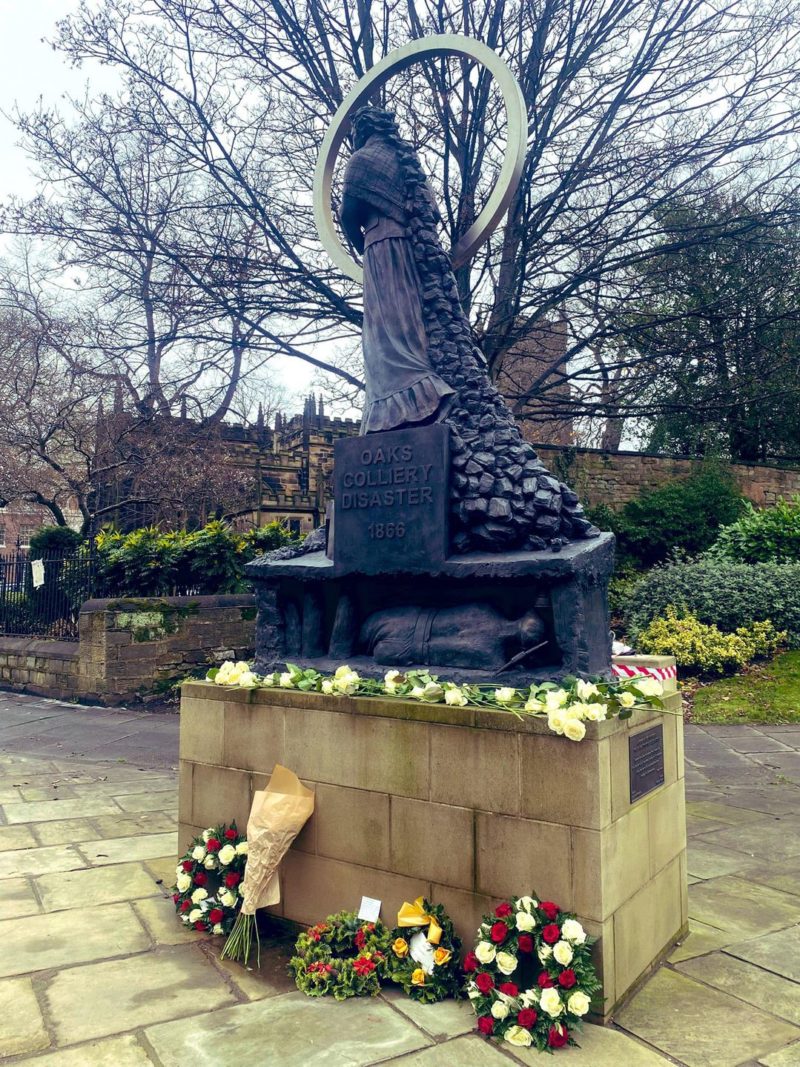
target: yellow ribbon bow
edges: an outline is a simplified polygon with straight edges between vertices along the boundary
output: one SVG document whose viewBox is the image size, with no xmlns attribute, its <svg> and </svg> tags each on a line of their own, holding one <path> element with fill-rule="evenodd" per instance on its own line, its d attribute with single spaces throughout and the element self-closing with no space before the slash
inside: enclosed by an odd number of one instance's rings
<svg viewBox="0 0 800 1067">
<path fill-rule="evenodd" d="M 438 946 L 442 935 L 442 929 L 435 917 L 426 913 L 423 906 L 424 898 L 420 895 L 413 904 L 404 902 L 398 913 L 397 923 L 399 927 L 429 926 L 427 938 L 430 943 Z"/>
</svg>

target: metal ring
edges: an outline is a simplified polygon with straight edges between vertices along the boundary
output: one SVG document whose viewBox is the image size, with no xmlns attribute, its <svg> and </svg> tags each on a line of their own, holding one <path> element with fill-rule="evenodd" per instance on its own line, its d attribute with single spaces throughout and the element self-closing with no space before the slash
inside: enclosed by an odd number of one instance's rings
<svg viewBox="0 0 800 1067">
<path fill-rule="evenodd" d="M 453 55 L 473 59 L 488 69 L 500 88 L 506 109 L 508 134 L 505 156 L 498 180 L 483 210 L 452 251 L 453 266 L 457 267 L 466 262 L 494 230 L 508 209 L 519 184 L 527 148 L 527 112 L 524 98 L 519 84 L 505 61 L 482 42 L 461 35 L 441 34 L 416 40 L 388 54 L 355 85 L 337 110 L 323 140 L 316 166 L 313 192 L 315 221 L 321 241 L 333 262 L 344 274 L 361 283 L 364 273 L 344 248 L 334 225 L 331 204 L 333 173 L 338 152 L 344 140 L 351 115 L 395 74 L 409 67 L 421 58 Z"/>
</svg>

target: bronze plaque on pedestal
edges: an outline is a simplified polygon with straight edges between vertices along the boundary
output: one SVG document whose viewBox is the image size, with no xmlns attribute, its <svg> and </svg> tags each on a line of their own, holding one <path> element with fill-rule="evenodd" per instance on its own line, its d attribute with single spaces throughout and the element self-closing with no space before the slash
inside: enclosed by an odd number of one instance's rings
<svg viewBox="0 0 800 1067">
<path fill-rule="evenodd" d="M 630 801 L 634 802 L 665 783 L 664 762 L 663 726 L 659 724 L 629 737 Z"/>
</svg>

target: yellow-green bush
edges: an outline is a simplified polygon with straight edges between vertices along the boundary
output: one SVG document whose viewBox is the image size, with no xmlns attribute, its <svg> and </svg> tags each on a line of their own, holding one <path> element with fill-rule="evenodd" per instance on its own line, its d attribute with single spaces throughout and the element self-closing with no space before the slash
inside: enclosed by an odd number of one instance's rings
<svg viewBox="0 0 800 1067">
<path fill-rule="evenodd" d="M 716 626 L 703 624 L 691 613 L 678 614 L 675 607 L 669 606 L 664 617 L 653 620 L 639 635 L 637 645 L 639 651 L 646 654 L 674 656 L 679 667 L 704 674 L 726 674 L 742 668 L 755 659 L 772 656 L 778 648 L 786 643 L 787 635 L 785 631 L 777 631 L 769 620 L 737 628 L 734 633 L 723 633 Z"/>
</svg>

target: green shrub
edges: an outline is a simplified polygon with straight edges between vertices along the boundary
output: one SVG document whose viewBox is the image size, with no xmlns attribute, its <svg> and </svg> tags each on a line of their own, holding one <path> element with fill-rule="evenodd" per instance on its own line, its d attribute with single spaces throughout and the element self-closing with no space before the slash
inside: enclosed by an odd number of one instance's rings
<svg viewBox="0 0 800 1067">
<path fill-rule="evenodd" d="M 275 520 L 264 526 L 251 529 L 243 535 L 244 547 L 244 554 L 248 561 L 264 553 L 290 544 L 297 543 L 297 539 L 292 535 L 285 522 Z"/>
<path fill-rule="evenodd" d="M 778 629 L 786 631 L 789 647 L 800 647 L 800 564 L 740 564 L 705 559 L 694 562 L 685 562 L 655 568 L 638 582 L 630 597 L 625 615 L 626 630 L 629 640 L 637 644 L 640 634 L 654 619 L 665 616 L 669 606 L 695 615 L 700 622 L 717 626 L 722 632 L 733 633 L 740 627 L 771 620 Z"/>
<path fill-rule="evenodd" d="M 614 512 L 604 504 L 589 510 L 592 521 L 602 529 L 610 529 L 617 536 L 618 570 L 630 569 L 631 563 L 639 569 L 647 568 L 664 561 L 676 550 L 693 555 L 708 549 L 717 538 L 720 527 L 734 522 L 744 508 L 743 499 L 729 474 L 715 465 L 709 465 L 687 478 L 676 480 L 644 493 Z"/>
<path fill-rule="evenodd" d="M 748 501 L 744 514 L 734 523 L 723 528 L 709 554 L 714 558 L 749 563 L 772 562 L 800 562 L 800 496 L 795 496 L 789 500 L 779 500 L 775 506 L 764 509 L 756 509 Z"/>
<path fill-rule="evenodd" d="M 80 546 L 84 540 L 81 534 L 71 528 L 62 526 L 43 526 L 31 536 L 29 554 L 30 560 L 46 558 L 60 557 L 74 553 Z"/>
<path fill-rule="evenodd" d="M 700 622 L 695 615 L 678 613 L 673 607 L 668 607 L 664 618 L 654 619 L 639 635 L 636 648 L 645 654 L 674 656 L 680 668 L 703 674 L 725 674 L 740 670 L 754 659 L 772 656 L 786 641 L 786 632 L 778 632 L 769 620 L 737 628 L 734 633 L 722 633 L 718 627 Z"/>
</svg>

